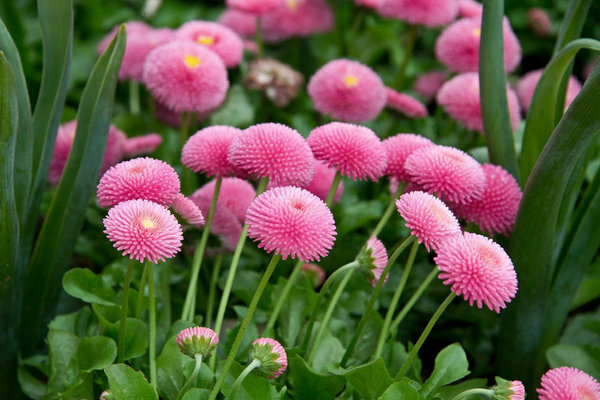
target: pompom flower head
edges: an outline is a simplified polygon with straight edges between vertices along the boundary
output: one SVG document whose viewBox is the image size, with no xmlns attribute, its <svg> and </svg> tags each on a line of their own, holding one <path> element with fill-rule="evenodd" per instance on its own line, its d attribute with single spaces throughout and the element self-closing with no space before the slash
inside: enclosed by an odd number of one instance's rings
<svg viewBox="0 0 600 400">
<path fill-rule="evenodd" d="M 522 77 L 517 85 L 516 92 L 521 105 L 525 112 L 528 112 L 537 85 L 543 73 L 543 69 L 538 69 L 527 73 Z M 582 88 L 581 84 L 575 76 L 570 76 L 567 88 L 565 101 L 564 105 L 566 110 Z"/>
<path fill-rule="evenodd" d="M 205 220 L 203 215 L 201 211 L 192 200 L 191 200 L 180 193 L 174 197 L 175 198 L 171 204 L 171 206 L 174 210 L 179 215 L 192 225 L 201 227 L 205 224 Z"/>
<path fill-rule="evenodd" d="M 240 62 L 243 55 L 243 43 L 240 37 L 232 30 L 226 26 L 219 23 L 204 21 L 189 21 L 181 26 L 175 33 L 176 39 L 183 40 L 189 40 L 206 47 L 213 51 L 220 57 L 227 68 L 236 67 Z"/>
<path fill-rule="evenodd" d="M 327 1 L 323 0 L 283 0 L 277 8 L 263 16 L 263 26 L 266 38 L 270 41 L 278 41 L 294 37 L 304 37 L 312 34 L 330 31 L 333 27 L 333 13 Z"/>
<path fill-rule="evenodd" d="M 525 390 L 522 382 L 518 381 L 508 381 L 498 377 L 496 377 L 496 385 L 492 389 L 494 394 L 493 399 L 496 400 L 524 400 L 525 396 Z"/>
<path fill-rule="evenodd" d="M 283 0 L 226 0 L 227 7 L 233 9 L 255 15 L 259 16 L 271 11 L 281 4 Z"/>
<path fill-rule="evenodd" d="M 308 184 L 314 175 L 314 158 L 311 151 L 303 137 L 295 130 L 284 125 L 275 123 L 264 123 L 249 127 L 236 137 L 229 149 L 229 161 L 243 173 L 259 178 L 266 177 L 282 185 L 291 185 L 304 186 Z"/>
<path fill-rule="evenodd" d="M 466 18 L 478 17 L 482 15 L 483 9 L 482 4 L 474 0 L 458 0 L 458 12 L 459 16 Z"/>
<path fill-rule="evenodd" d="M 307 141 L 316 159 L 323 161 L 340 172 L 344 176 L 350 177 L 354 180 L 368 178 L 374 181 L 378 180 L 383 174 L 387 164 L 387 157 L 380 140 L 372 130 L 363 126 L 337 122 L 333 122 L 314 129 L 310 134 Z"/>
<path fill-rule="evenodd" d="M 231 210 L 240 221 L 244 222 L 247 209 L 256 196 L 256 192 L 250 183 L 242 179 L 230 177 L 232 178 L 223 178 L 217 202 L 217 206 L 224 206 Z M 202 196 L 210 200 L 213 196 L 216 180 L 211 180 L 196 191 L 193 196 Z"/>
<path fill-rule="evenodd" d="M 242 37 L 249 38 L 255 36 L 256 22 L 256 16 L 233 8 L 226 8 L 216 21 L 228 27 Z"/>
<path fill-rule="evenodd" d="M 415 82 L 414 86 L 414 90 L 424 98 L 428 102 L 435 98 L 437 93 L 441 87 L 448 77 L 448 73 L 445 71 L 432 71 L 418 76 Z"/>
<path fill-rule="evenodd" d="M 600 399 L 600 383 L 584 372 L 575 368 L 569 367 L 560 367 L 548 371 L 541 377 L 541 388 L 537 390 L 540 400 L 596 400 Z"/>
<path fill-rule="evenodd" d="M 382 143 L 387 155 L 388 161 L 385 174 L 396 178 L 401 181 L 407 182 L 410 180 L 410 176 L 406 171 L 404 167 L 406 160 L 414 151 L 423 147 L 431 147 L 436 145 L 428 139 L 419 135 L 408 133 L 401 133 L 385 139 Z"/>
<path fill-rule="evenodd" d="M 224 205 L 218 203 L 213 216 L 213 220 L 210 228 L 210 232 L 220 238 L 224 248 L 220 248 L 216 250 L 223 250 L 232 251 L 234 250 L 241 235 L 242 229 L 242 225 L 240 221 L 230 209 Z M 212 190 L 209 195 L 205 195 L 197 191 L 191 195 L 190 198 L 198 207 L 204 215 L 208 215 L 212 197 Z"/>
<path fill-rule="evenodd" d="M 427 27 L 436 27 L 448 24 L 457 16 L 457 5 L 455 0 L 380 0 L 378 6 L 377 11 L 383 16 L 402 20 L 414 25 L 423 25 Z"/>
<path fill-rule="evenodd" d="M 410 118 L 417 119 L 427 117 L 427 109 L 422 103 L 413 97 L 396 91 L 390 88 L 386 88 L 387 96 L 387 107 L 391 108 Z"/>
<path fill-rule="evenodd" d="M 234 139 L 242 132 L 240 129 L 228 126 L 217 126 L 208 127 L 201 130 L 190 137 L 183 147 L 181 160 L 183 164 L 195 172 L 201 172 L 209 176 L 223 177 L 235 172 L 235 169 L 228 159 L 229 148 Z"/>
<path fill-rule="evenodd" d="M 138 199 L 121 202 L 109 210 L 108 215 L 104 219 L 105 232 L 110 240 L 119 251 L 123 251 L 124 256 L 129 255 L 131 259 L 135 259 L 141 262 L 148 260 L 155 263 L 166 258 L 172 258 L 180 249 L 183 238 L 181 227 L 174 216 L 163 206 L 151 201 Z"/>
<path fill-rule="evenodd" d="M 210 355 L 217 347 L 219 340 L 217 334 L 212 329 L 204 327 L 193 327 L 182 330 L 177 336 L 176 342 L 180 348 L 181 352 L 186 355 L 193 358 L 198 354 L 204 358 Z"/>
<path fill-rule="evenodd" d="M 421 148 L 413 152 L 407 159 L 405 163 L 405 168 L 411 178 L 411 181 L 421 186 L 426 191 L 430 193 L 438 193 L 440 197 L 456 203 L 465 204 L 482 197 L 485 186 L 485 174 L 480 164 L 470 156 L 457 148 L 442 146 L 434 146 Z"/>
<path fill-rule="evenodd" d="M 163 161 L 145 157 L 147 158 L 138 158 L 120 163 L 110 168 L 102 177 L 97 187 L 98 204 L 102 207 L 110 207 L 126 200 L 139 199 L 146 199 L 166 206 L 171 203 L 180 190 L 180 181 L 178 175 L 172 167 Z"/>
<path fill-rule="evenodd" d="M 357 260 L 359 263 L 359 268 L 362 274 L 364 274 L 374 288 L 376 286 L 388 262 L 388 256 L 385 248 L 381 241 L 374 236 L 367 241 L 365 246 L 358 255 Z M 384 284 L 388 277 L 386 275 L 384 282 Z"/>
<path fill-rule="evenodd" d="M 185 40 L 176 40 L 158 47 L 149 54 L 144 65 L 144 72 L 143 77 L 147 87 L 154 97 L 176 113 L 186 111 L 204 113 L 212 111 L 221 105 L 225 98 L 229 83 L 225 66 L 219 56 L 204 46 Z"/>
<path fill-rule="evenodd" d="M 314 103 L 316 110 L 335 119 L 351 122 L 365 122 L 373 119 L 379 114 L 386 104 L 387 96 L 385 86 L 377 74 L 368 67 L 358 62 L 345 59 L 338 59 L 330 62 L 321 67 L 311 78 L 308 85 L 308 92 Z"/>
<path fill-rule="evenodd" d="M 251 358 L 260 361 L 260 366 L 256 369 L 260 374 L 270 379 L 274 379 L 280 376 L 284 372 L 288 365 L 286 352 L 279 342 L 270 338 L 259 338 L 254 341 L 251 348 L 250 353 Z"/>
<path fill-rule="evenodd" d="M 423 243 L 428 251 L 432 248 L 437 249 L 441 243 L 449 237 L 460 234 L 461 230 L 458 221 L 454 215 L 442 201 L 432 195 L 419 191 L 413 191 L 402 195 L 396 202 L 396 205 L 399 213 L 406 222 L 406 226 L 411 230 L 411 234 L 417 238 L 419 243 Z"/>
<path fill-rule="evenodd" d="M 247 210 L 246 223 L 248 227 L 248 236 L 258 242 L 258 247 L 270 253 L 280 254 L 284 260 L 289 256 L 304 261 L 320 260 L 321 257 L 325 257 L 333 245 L 336 233 L 334 220 L 331 212 L 324 202 L 308 191 L 295 187 L 288 186 L 270 189 L 256 198 Z"/>
<path fill-rule="evenodd" d="M 471 305 L 476 304 L 479 309 L 484 303 L 489 309 L 499 313 L 515 295 L 517 291 L 517 277 L 511 260 L 501 246 L 486 237 L 476 234 L 466 232 L 462 235 L 453 235 L 442 242 L 437 250 L 437 255 L 434 259 L 441 272 L 439 276 L 445 285 L 451 285 L 451 290 L 458 295 L 462 295 Z"/>
</svg>

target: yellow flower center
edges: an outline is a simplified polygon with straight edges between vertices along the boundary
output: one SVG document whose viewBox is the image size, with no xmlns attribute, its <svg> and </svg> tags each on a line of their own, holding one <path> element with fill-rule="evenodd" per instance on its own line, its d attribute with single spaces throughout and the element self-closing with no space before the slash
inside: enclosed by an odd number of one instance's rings
<svg viewBox="0 0 600 400">
<path fill-rule="evenodd" d="M 141 223 L 142 225 L 145 229 L 149 229 L 154 228 L 156 224 L 154 220 L 151 219 L 146 217 L 147 218 L 142 219 Z"/>
<path fill-rule="evenodd" d="M 298 0 L 287 0 L 286 3 L 289 9 L 295 12 L 298 7 Z"/>
<path fill-rule="evenodd" d="M 478 28 L 474 28 L 472 32 L 473 36 L 478 37 L 482 36 L 481 35 L 481 29 Z"/>
<path fill-rule="evenodd" d="M 357 83 L 359 82 L 357 77 L 349 74 L 349 75 L 344 76 L 344 81 L 347 87 L 353 87 L 359 84 Z"/>
<path fill-rule="evenodd" d="M 214 43 L 214 37 L 210 36 L 202 35 L 197 38 L 197 43 L 202 45 L 209 46 L 213 45 Z"/>
<path fill-rule="evenodd" d="M 198 67 L 201 63 L 201 59 L 193 55 L 187 55 L 184 57 L 184 61 L 188 68 L 190 68 L 190 69 Z"/>
</svg>

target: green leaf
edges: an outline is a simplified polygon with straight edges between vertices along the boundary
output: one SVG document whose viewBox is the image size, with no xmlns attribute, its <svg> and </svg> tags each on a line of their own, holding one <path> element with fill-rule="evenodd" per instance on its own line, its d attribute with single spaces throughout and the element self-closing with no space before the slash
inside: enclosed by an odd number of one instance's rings
<svg viewBox="0 0 600 400">
<path fill-rule="evenodd" d="M 330 330 L 326 329 L 315 355 L 313 362 L 313 367 L 315 371 L 323 372 L 338 365 L 345 351 L 343 346 L 338 338 L 332 334 Z"/>
<path fill-rule="evenodd" d="M 116 343 L 113 339 L 103 336 L 94 336 L 92 337 L 85 337 L 80 342 L 76 354 L 77 359 L 79 363 L 79 369 L 83 371 L 90 372 L 94 370 L 101 370 L 113 363 L 117 355 L 117 347 Z"/>
<path fill-rule="evenodd" d="M 244 128 L 254 123 L 255 121 L 255 113 L 251 103 L 243 88 L 240 84 L 233 84 L 228 92 L 227 97 L 223 105 L 218 110 L 211 114 L 210 121 L 210 125 L 226 125 Z"/>
<path fill-rule="evenodd" d="M 547 358 L 551 368 L 555 368 L 563 366 L 569 366 L 584 371 L 596 379 L 600 379 L 600 347 L 582 346 L 563 344 L 559 344 L 548 349 Z"/>
<path fill-rule="evenodd" d="M 46 391 L 46 385 L 41 381 L 35 378 L 23 365 L 19 365 L 17 373 L 18 375 L 18 383 L 25 394 L 29 397 L 35 399 L 39 399 L 45 395 Z"/>
<path fill-rule="evenodd" d="M 235 393 L 235 400 L 273 400 L 280 399 L 281 395 L 277 392 L 276 388 L 269 383 L 269 380 L 254 373 L 250 373 L 244 380 Z M 235 380 L 245 368 L 236 362 L 234 362 L 228 372 L 221 389 L 226 398 L 229 398 Z M 222 367 L 222 362 L 218 367 Z"/>
<path fill-rule="evenodd" d="M 296 342 L 298 336 L 304 327 L 305 319 L 312 308 L 317 295 L 311 287 L 309 292 L 306 287 L 296 285 L 292 288 L 282 308 L 278 320 L 279 336 L 283 339 L 282 343 L 287 347 L 293 347 Z M 277 287 L 273 294 L 273 300 L 277 300 L 287 281 L 281 277 L 277 283 Z"/>
<path fill-rule="evenodd" d="M 487 388 L 487 379 L 479 378 L 481 379 L 472 379 L 462 382 L 459 384 L 441 387 L 436 395 L 436 399 L 438 398 L 441 400 L 453 400 L 456 396 L 465 391 L 470 389 L 479 388 Z"/>
<path fill-rule="evenodd" d="M 73 361 L 81 339 L 68 331 L 56 330 L 50 330 L 47 337 L 49 352 L 50 375 L 47 385 L 47 395 L 50 394 L 58 395 L 76 383 L 79 375 L 78 363 Z"/>
<path fill-rule="evenodd" d="M 210 390 L 208 389 L 194 388 L 190 388 L 183 397 L 183 399 L 181 400 L 205 400 L 209 398 Z"/>
<path fill-rule="evenodd" d="M 419 400 L 419 394 L 417 390 L 410 382 L 406 380 L 401 380 L 403 381 L 393 383 L 384 393 L 379 399 L 382 400 Z"/>
<path fill-rule="evenodd" d="M 555 55 L 570 42 L 579 38 L 581 34 L 584 24 L 588 16 L 589 9 L 593 0 L 571 0 L 568 8 L 562 22 L 557 40 L 555 45 L 554 52 Z"/>
<path fill-rule="evenodd" d="M 590 266 L 573 300 L 572 309 L 578 308 L 582 305 L 594 300 L 600 297 L 600 257 Z"/>
<path fill-rule="evenodd" d="M 116 294 L 109 286 L 105 284 L 102 278 L 98 275 L 94 274 L 91 270 L 84 268 L 76 268 L 68 271 L 63 278 L 63 289 L 69 294 L 74 297 L 89 303 L 95 303 L 103 305 L 115 305 Z"/>
<path fill-rule="evenodd" d="M 124 364 L 115 364 L 104 369 L 108 379 L 110 390 L 116 400 L 129 400 L 133 399 L 140 400 L 159 400 L 152 386 L 148 382 L 142 372 L 136 371 L 130 367 Z"/>
<path fill-rule="evenodd" d="M 60 395 L 60 400 L 73 400 L 88 399 L 92 399 L 94 395 L 93 392 L 93 386 L 92 373 L 81 373 L 77 382 Z"/>
<path fill-rule="evenodd" d="M 74 245 L 84 220 L 84 213 L 94 192 L 97 178 L 100 169 L 106 143 L 118 73 L 125 46 L 125 35 L 123 26 L 113 41 L 98 61 L 92 72 L 82 95 L 79 111 L 76 135 L 62 178 L 43 224 L 28 268 L 25 275 L 24 295 L 27 301 L 23 303 L 23 313 L 28 316 L 21 325 L 22 353 L 26 355 L 33 351 L 44 331 L 44 327 L 54 313 L 61 286 L 61 278 L 69 264 Z"/>
<path fill-rule="evenodd" d="M 342 374 L 362 399 L 378 399 L 394 381 L 389 374 L 382 358 L 379 358 L 371 362 L 349 370 Z"/>
<path fill-rule="evenodd" d="M 513 135 L 508 107 L 506 76 L 504 68 L 503 33 L 504 1 L 494 0 L 483 0 L 483 8 L 479 65 L 481 108 L 484 130 L 490 159 L 493 164 L 501 165 L 519 181 L 519 172 L 513 139 Z"/>
<path fill-rule="evenodd" d="M 339 376 L 327 374 L 321 374 L 316 372 L 297 354 L 290 359 L 288 379 L 292 387 L 292 392 L 296 400 L 332 400 L 344 389 L 345 383 L 345 379 Z"/>
<path fill-rule="evenodd" d="M 420 391 L 421 395 L 426 398 L 430 398 L 440 387 L 456 381 L 468 375 L 470 371 L 468 369 L 469 365 L 464 350 L 460 344 L 454 343 L 440 351 L 436 357 L 434 369 L 431 375 L 424 383 Z"/>
</svg>

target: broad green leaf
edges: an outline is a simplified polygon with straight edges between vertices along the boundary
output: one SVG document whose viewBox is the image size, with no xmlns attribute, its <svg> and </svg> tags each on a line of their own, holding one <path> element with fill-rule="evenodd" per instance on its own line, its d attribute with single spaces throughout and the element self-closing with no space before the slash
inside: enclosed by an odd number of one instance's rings
<svg viewBox="0 0 600 400">
<path fill-rule="evenodd" d="M 152 387 L 141 371 L 136 371 L 130 367 L 124 364 L 115 364 L 104 369 L 109 383 L 110 391 L 116 400 L 129 400 L 133 399 L 140 400 L 159 400 Z"/>
<path fill-rule="evenodd" d="M 269 380 L 254 373 L 250 373 L 244 380 L 236 392 L 234 400 L 274 400 L 281 399 L 281 395 L 277 391 L 275 387 L 269 383 Z M 241 373 L 244 369 L 244 367 L 236 362 L 234 362 L 228 372 L 221 389 L 226 398 L 229 398 L 235 380 Z M 218 367 L 222 367 L 222 362 Z"/>
<path fill-rule="evenodd" d="M 117 355 L 117 347 L 116 343 L 113 339 L 103 336 L 93 336 L 91 337 L 84 337 L 80 342 L 75 357 L 76 355 L 79 365 L 79 369 L 83 371 L 90 372 L 94 370 L 101 370 L 113 363 Z"/>
<path fill-rule="evenodd" d="M 548 362 L 551 368 L 555 368 L 563 366 L 569 366 L 584 371 L 596 379 L 600 379 L 600 347 L 583 346 L 563 344 L 559 344 L 548 349 L 547 356 Z"/>
<path fill-rule="evenodd" d="M 68 271 L 63 278 L 63 287 L 66 292 L 72 296 L 89 303 L 95 303 L 105 305 L 115 305 L 115 301 L 117 297 L 116 293 L 107 285 L 99 275 L 94 274 L 91 270 L 84 268 L 76 268 Z"/>
<path fill-rule="evenodd" d="M 68 267 L 76 240 L 84 220 L 84 213 L 94 192 L 97 178 L 100 169 L 106 143 L 118 73 L 125 46 L 125 35 L 123 26 L 113 41 L 98 61 L 91 74 L 82 96 L 78 114 L 78 122 L 74 142 L 60 183 L 39 234 L 30 264 L 25 274 L 24 291 L 23 313 L 28 316 L 21 325 L 22 353 L 27 356 L 37 345 L 46 324 L 54 312 L 61 287 L 62 276 Z"/>
<path fill-rule="evenodd" d="M 132 359 L 144 355 L 148 346 L 148 328 L 145 322 L 138 319 L 131 318 L 127 318 L 127 322 L 124 341 L 123 359 L 126 360 Z M 118 329 L 118 324 L 115 324 L 115 328 Z M 113 337 L 114 340 L 118 339 Z"/>
<path fill-rule="evenodd" d="M 339 339 L 333 335 L 329 329 L 326 329 L 318 348 L 312 364 L 315 371 L 321 372 L 326 371 L 338 365 L 345 351 L 345 350 Z"/>
<path fill-rule="evenodd" d="M 290 359 L 288 379 L 292 387 L 291 390 L 295 399 L 300 400 L 333 400 L 343 389 L 345 385 L 345 379 L 339 376 L 327 374 L 321 374 L 314 371 L 300 356 L 296 354 Z"/>
<path fill-rule="evenodd" d="M 33 399 L 39 399 L 45 395 L 46 391 L 46 385 L 41 381 L 33 376 L 23 365 L 19 365 L 17 373 L 18 375 L 18 383 L 25 394 L 29 397 Z"/>
<path fill-rule="evenodd" d="M 205 400 L 209 398 L 210 390 L 208 389 L 194 388 L 190 388 L 183 397 L 183 399 L 181 400 Z"/>
<path fill-rule="evenodd" d="M 426 398 L 430 398 L 440 387 L 454 382 L 468 375 L 470 371 L 468 369 L 469 365 L 464 350 L 460 344 L 454 343 L 440 351 L 436 357 L 434 369 L 431 375 L 424 383 L 420 391 L 421 395 Z"/>
<path fill-rule="evenodd" d="M 93 374 L 89 372 L 82 372 L 79 377 L 76 383 L 68 388 L 65 392 L 61 393 L 60 398 L 62 400 L 74 400 L 89 399 L 93 399 Z"/>
<path fill-rule="evenodd" d="M 436 398 L 443 400 L 453 400 L 456 396 L 465 391 L 470 389 L 479 388 L 483 388 L 487 387 L 487 379 L 479 378 L 481 379 L 472 379 L 459 383 L 460 384 L 446 386 L 439 388 Z"/>
<path fill-rule="evenodd" d="M 383 359 L 380 358 L 371 362 L 346 371 L 342 375 L 360 396 L 362 399 L 378 399 L 394 381 L 387 370 L 384 363 Z"/>
<path fill-rule="evenodd" d="M 211 114 L 210 121 L 210 125 L 227 125 L 241 128 L 245 128 L 251 125 L 255 122 L 255 113 L 251 103 L 241 84 L 235 84 L 229 89 L 225 102 L 218 110 Z"/>
<path fill-rule="evenodd" d="M 384 393 L 379 399 L 382 400 L 419 400 L 419 394 L 417 390 L 410 382 L 406 380 L 401 380 L 403 381 L 393 383 Z"/>
<path fill-rule="evenodd" d="M 49 358 L 50 370 L 49 379 L 47 385 L 47 395 L 58 395 L 76 383 L 79 375 L 78 363 L 73 361 L 81 339 L 68 331 L 56 330 L 50 330 L 47 339 L 49 351 Z"/>
<path fill-rule="evenodd" d="M 80 337 L 86 336 L 88 332 L 88 329 L 95 319 L 89 307 L 86 306 L 73 313 L 59 315 L 52 320 L 48 325 L 49 329 L 66 330 Z"/>
<path fill-rule="evenodd" d="M 483 0 L 483 9 L 479 63 L 479 70 L 481 109 L 486 141 L 491 162 L 503 167 L 519 181 L 519 172 L 513 139 L 513 135 L 508 108 L 506 74 L 504 69 L 503 32 L 504 1 L 496 0 Z"/>
<path fill-rule="evenodd" d="M 600 297 L 600 257 L 590 266 L 581 284 L 576 293 L 571 306 L 571 309 L 575 309 L 583 305 Z"/>
</svg>

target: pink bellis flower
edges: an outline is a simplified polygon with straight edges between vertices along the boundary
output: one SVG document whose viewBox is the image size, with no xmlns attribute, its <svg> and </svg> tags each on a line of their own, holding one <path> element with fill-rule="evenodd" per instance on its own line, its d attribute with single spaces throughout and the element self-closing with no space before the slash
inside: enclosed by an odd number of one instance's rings
<svg viewBox="0 0 600 400">
<path fill-rule="evenodd" d="M 382 242 L 374 236 L 367 241 L 365 246 L 358 255 L 357 260 L 359 263 L 359 269 L 371 284 L 374 288 L 376 286 L 388 262 L 388 257 L 387 252 Z M 387 280 L 388 276 L 385 276 L 384 284 Z"/>
<path fill-rule="evenodd" d="M 330 31 L 333 27 L 334 16 L 331 8 L 326 0 L 283 0 L 277 8 L 264 15 L 263 20 L 263 25 L 265 37 L 268 41 L 278 41 L 294 37 L 305 37 L 317 33 L 322 33 Z"/>
<path fill-rule="evenodd" d="M 221 186 L 217 202 L 217 207 L 224 206 L 228 208 L 236 217 L 241 223 L 245 220 L 246 213 L 249 206 L 256 196 L 255 188 L 248 182 L 242 179 L 232 177 L 222 178 Z M 211 180 L 196 191 L 193 195 L 195 197 L 204 197 L 212 200 L 216 180 Z"/>
<path fill-rule="evenodd" d="M 600 383 L 583 371 L 570 367 L 561 367 L 549 370 L 541 377 L 541 388 L 537 389 L 540 400 L 600 400 Z"/>
<path fill-rule="evenodd" d="M 410 133 L 399 133 L 399 134 L 386 138 L 382 143 L 387 155 L 388 161 L 385 174 L 396 178 L 401 181 L 407 182 L 410 180 L 410 176 L 406 171 L 404 165 L 408 156 L 418 149 L 425 147 L 435 146 L 435 144 L 430 140 L 422 136 Z"/>
<path fill-rule="evenodd" d="M 202 356 L 204 358 L 210 355 L 216 348 L 219 342 L 219 339 L 217 335 L 212 329 L 204 327 L 191 327 L 180 331 L 177 336 L 176 341 L 182 353 L 192 358 L 198 355 Z"/>
<path fill-rule="evenodd" d="M 181 160 L 183 165 L 195 172 L 201 172 L 209 176 L 224 177 L 234 173 L 236 169 L 228 159 L 229 148 L 236 137 L 243 133 L 240 129 L 228 126 L 215 125 L 203 129 L 191 136 L 183 146 Z"/>
<path fill-rule="evenodd" d="M 530 107 L 536 87 L 543 73 L 543 69 L 538 69 L 527 73 L 521 78 L 516 87 L 516 92 L 521 105 L 524 111 L 527 112 Z M 570 76 L 567 88 L 564 106 L 565 110 L 566 110 L 582 88 L 582 85 L 576 77 Z"/>
<path fill-rule="evenodd" d="M 285 370 L 288 364 L 286 352 L 280 343 L 273 339 L 264 337 L 266 338 L 260 338 L 253 341 L 250 351 L 250 358 L 258 360 L 261 363 L 257 370 L 260 374 L 270 379 L 274 379 L 280 376 Z"/>
<path fill-rule="evenodd" d="M 174 197 L 174 199 L 171 204 L 172 209 L 183 218 L 190 224 L 195 226 L 200 227 L 204 226 L 205 222 L 204 216 L 201 211 L 192 200 L 191 200 L 180 193 Z"/>
<path fill-rule="evenodd" d="M 423 25 L 430 28 L 442 26 L 447 24 L 454 20 L 458 11 L 456 0 L 380 0 L 378 4 L 377 10 L 382 16 L 401 20 L 405 21 L 413 25 Z"/>
<path fill-rule="evenodd" d="M 406 116 L 413 119 L 419 119 L 427 116 L 427 108 L 418 100 L 408 95 L 396 91 L 388 87 L 386 88 L 387 98 L 386 106 L 393 109 Z"/>
<path fill-rule="evenodd" d="M 227 68 L 231 68 L 237 66 L 240 62 L 243 56 L 243 41 L 235 32 L 228 27 L 219 23 L 204 21 L 190 21 L 185 23 L 175 31 L 175 38 L 181 40 L 189 40 L 206 47 L 213 51 L 220 57 Z"/>
</svg>

